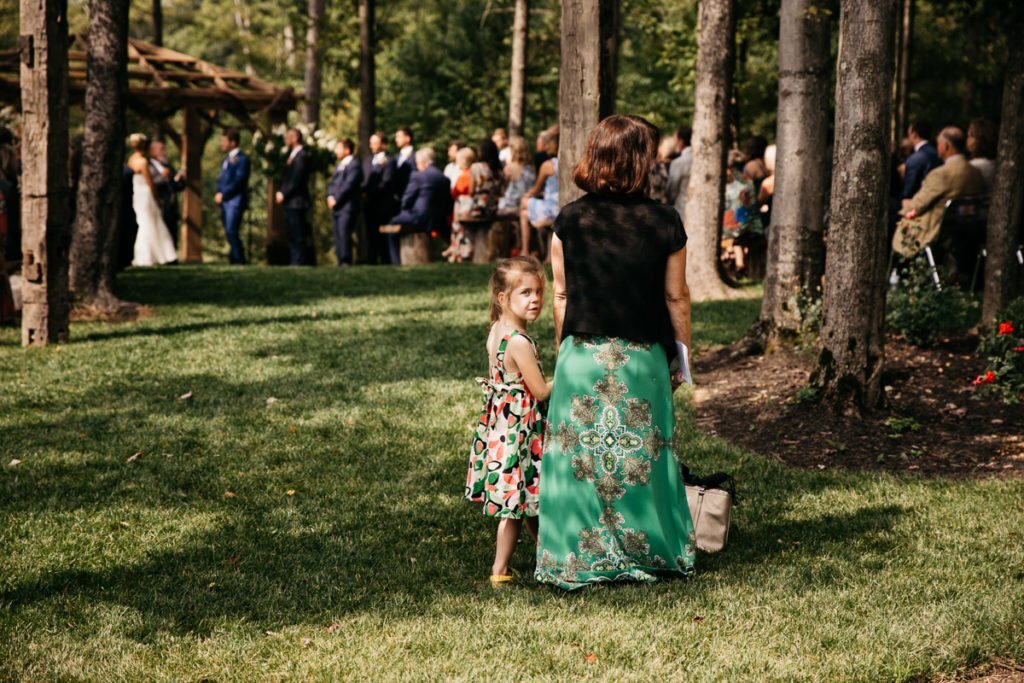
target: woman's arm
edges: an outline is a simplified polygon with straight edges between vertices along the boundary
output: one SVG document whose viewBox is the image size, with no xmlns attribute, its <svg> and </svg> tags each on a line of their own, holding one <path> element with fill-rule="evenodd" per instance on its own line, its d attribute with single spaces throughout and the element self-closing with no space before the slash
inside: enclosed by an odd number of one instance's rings
<svg viewBox="0 0 1024 683">
<path fill-rule="evenodd" d="M 665 279 L 665 297 L 676 341 L 684 342 L 688 348 L 692 348 L 691 343 L 691 315 L 690 294 L 686 279 L 686 247 L 671 254 L 667 261 Z"/>
<path fill-rule="evenodd" d="M 530 197 L 542 195 L 544 184 L 547 178 L 553 174 L 554 170 L 553 165 L 550 160 L 544 162 L 539 169 L 536 180 L 533 187 L 524 194 L 524 199 Z"/>
<path fill-rule="evenodd" d="M 523 376 L 524 383 L 534 397 L 541 401 L 546 400 L 551 392 L 552 382 L 546 380 L 541 370 L 532 345 L 527 339 L 516 335 L 509 341 L 506 356 L 506 366 L 511 372 L 519 371 Z"/>
<path fill-rule="evenodd" d="M 553 279 L 553 312 L 557 354 L 561 338 L 567 300 L 563 249 L 561 239 L 553 233 L 551 243 L 551 260 Z"/>
</svg>

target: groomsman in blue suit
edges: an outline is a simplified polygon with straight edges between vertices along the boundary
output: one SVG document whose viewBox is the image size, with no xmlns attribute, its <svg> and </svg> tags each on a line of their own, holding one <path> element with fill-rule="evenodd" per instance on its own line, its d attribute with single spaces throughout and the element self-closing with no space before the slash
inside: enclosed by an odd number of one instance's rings
<svg viewBox="0 0 1024 683">
<path fill-rule="evenodd" d="M 402 204 L 410 178 L 415 169 L 414 148 L 414 141 L 411 129 L 403 127 L 397 130 L 394 137 L 398 153 L 389 160 L 389 167 L 384 175 L 389 202 L 392 209 L 389 215 L 393 217 L 403 209 Z M 386 239 L 390 265 L 400 265 L 400 243 L 398 234 L 387 234 Z M 388 223 L 396 223 L 393 219 L 388 221 Z"/>
<path fill-rule="evenodd" d="M 240 234 L 242 219 L 248 205 L 248 188 L 250 172 L 250 160 L 239 148 L 240 138 L 238 131 L 234 129 L 226 129 L 221 138 L 221 150 L 228 154 L 222 163 L 217 182 L 217 192 L 214 199 L 221 208 L 221 216 L 230 250 L 229 259 L 230 264 L 245 264 L 246 260 Z"/>
<path fill-rule="evenodd" d="M 350 244 L 351 235 L 358 214 L 363 176 L 362 167 L 353 155 L 355 142 L 346 138 L 336 143 L 334 152 L 338 160 L 327 189 L 327 205 L 332 210 L 333 233 L 337 262 L 339 266 L 349 266 L 352 262 Z"/>
</svg>

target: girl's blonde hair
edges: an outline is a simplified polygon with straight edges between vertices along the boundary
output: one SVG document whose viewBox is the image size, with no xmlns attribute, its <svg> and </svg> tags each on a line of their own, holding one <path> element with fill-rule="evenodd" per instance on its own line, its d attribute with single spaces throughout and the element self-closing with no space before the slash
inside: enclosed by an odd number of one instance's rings
<svg viewBox="0 0 1024 683">
<path fill-rule="evenodd" d="M 509 141 L 508 145 L 511 151 L 510 161 L 524 165 L 531 163 L 532 158 L 527 140 L 520 136 L 513 136 Z"/>
<path fill-rule="evenodd" d="M 546 274 L 542 265 L 539 260 L 532 256 L 518 256 L 500 260 L 497 264 L 490 280 L 490 318 L 492 323 L 497 322 L 502 313 L 502 308 L 499 302 L 499 295 L 513 290 L 525 275 L 533 275 L 538 279 L 542 293 L 546 283 Z"/>
<path fill-rule="evenodd" d="M 470 147 L 463 147 L 456 152 L 456 163 L 457 167 L 464 170 L 469 168 L 476 160 L 476 154 Z"/>
</svg>

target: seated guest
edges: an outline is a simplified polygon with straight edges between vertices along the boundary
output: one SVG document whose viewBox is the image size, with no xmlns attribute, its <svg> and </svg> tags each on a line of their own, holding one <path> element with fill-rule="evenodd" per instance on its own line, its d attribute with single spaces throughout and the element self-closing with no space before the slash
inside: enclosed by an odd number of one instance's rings
<svg viewBox="0 0 1024 683">
<path fill-rule="evenodd" d="M 449 162 L 445 167 L 444 174 L 450 181 L 453 186 L 454 186 L 461 173 L 461 171 L 457 164 L 457 152 L 465 146 L 463 142 L 458 140 L 454 140 L 449 144 L 447 153 Z"/>
<path fill-rule="evenodd" d="M 507 163 L 511 155 L 511 151 L 508 147 L 509 139 L 507 134 L 504 128 L 496 128 L 491 137 L 491 141 L 495 144 L 498 151 L 499 162 L 502 166 Z"/>
<path fill-rule="evenodd" d="M 905 161 L 904 181 L 900 199 L 905 200 L 909 199 L 917 193 L 927 175 L 942 163 L 935 146 L 930 141 L 932 129 L 928 122 L 920 120 L 908 127 L 908 137 L 914 150 Z"/>
<path fill-rule="evenodd" d="M 937 154 L 945 163 L 928 174 L 918 192 L 910 199 L 904 200 L 902 210 L 903 219 L 899 223 L 892 240 L 892 247 L 895 252 L 907 258 L 913 257 L 936 238 L 940 229 L 945 200 L 983 194 L 985 187 L 981 173 L 965 160 L 966 141 L 963 131 L 955 127 L 946 127 L 939 133 Z"/>
<path fill-rule="evenodd" d="M 334 151 L 338 161 L 336 165 L 327 189 L 327 204 L 332 213 L 333 236 L 338 266 L 350 266 L 352 262 L 350 245 L 351 235 L 357 219 L 361 197 L 361 190 L 363 181 L 362 166 L 354 157 L 354 142 L 347 138 L 337 142 Z"/>
<path fill-rule="evenodd" d="M 660 141 L 656 158 L 652 164 L 648 179 L 649 183 L 648 197 L 660 203 L 668 203 L 667 197 L 671 162 L 676 154 L 675 136 L 663 136 Z"/>
<path fill-rule="evenodd" d="M 472 181 L 472 193 L 473 205 L 471 211 L 472 217 L 476 219 L 492 217 L 496 211 L 503 184 L 503 171 L 497 145 L 492 140 L 488 139 L 480 142 L 477 151 L 477 161 L 471 165 L 470 170 Z"/>
<path fill-rule="evenodd" d="M 761 218 L 762 225 L 766 230 L 770 224 L 771 210 L 774 192 L 777 146 L 775 145 L 770 145 L 766 148 L 764 159 L 767 175 L 762 181 L 757 197 Z"/>
<path fill-rule="evenodd" d="M 767 167 L 764 158 L 767 147 L 767 140 L 762 136 L 758 135 L 749 137 L 744 146 L 743 153 L 747 161 L 743 169 L 743 175 L 752 183 L 755 194 L 759 192 L 761 183 L 768 175 Z"/>
<path fill-rule="evenodd" d="M 538 134 L 535 143 L 535 152 L 533 155 L 533 160 L 532 165 L 535 170 L 540 168 L 541 165 L 550 158 L 547 149 L 549 145 L 548 136 L 549 129 Z"/>
<path fill-rule="evenodd" d="M 504 166 L 503 173 L 505 184 L 505 190 L 497 205 L 498 216 L 504 218 L 518 218 L 520 204 L 524 195 L 533 187 L 536 179 L 536 174 L 531 164 L 531 154 L 526 139 L 515 135 L 509 142 L 510 155 L 509 162 Z"/>
<path fill-rule="evenodd" d="M 473 184 L 470 169 L 477 157 L 471 148 L 463 147 L 456 153 L 456 164 L 459 171 L 459 175 L 453 185 L 451 193 L 453 204 L 453 220 L 449 247 L 442 252 L 442 256 L 447 258 L 449 262 L 461 262 L 468 250 L 468 242 L 465 238 L 464 231 L 460 221 L 461 218 L 470 216 L 472 209 L 472 198 Z"/>
<path fill-rule="evenodd" d="M 425 147 L 415 151 L 416 171 L 411 174 L 401 201 L 401 211 L 391 219 L 390 224 L 405 227 L 417 232 L 427 232 L 436 228 L 441 228 L 447 224 L 451 210 L 451 185 L 440 169 L 434 166 L 435 154 L 433 148 Z"/>
<path fill-rule="evenodd" d="M 970 123 L 967 135 L 967 148 L 970 158 L 970 164 L 979 170 L 985 183 L 986 193 L 991 193 L 995 173 L 996 135 L 992 125 L 988 120 L 978 119 Z"/>
<path fill-rule="evenodd" d="M 530 254 L 530 245 L 533 228 L 550 227 L 557 216 L 559 208 L 558 171 L 558 160 L 557 156 L 559 139 L 558 127 L 554 126 L 545 133 L 546 146 L 545 151 L 550 157 L 539 168 L 535 186 L 525 193 L 521 204 L 520 225 L 520 255 Z M 550 255 L 546 253 L 546 244 L 542 244 L 545 254 L 545 260 L 549 260 Z"/>
<path fill-rule="evenodd" d="M 725 255 L 733 261 L 737 275 L 743 275 L 746 267 L 745 260 L 748 240 L 764 235 L 753 184 L 745 175 L 748 162 L 743 153 L 737 150 L 730 150 L 726 172 L 726 184 L 724 193 L 723 236 L 722 245 Z"/>
</svg>

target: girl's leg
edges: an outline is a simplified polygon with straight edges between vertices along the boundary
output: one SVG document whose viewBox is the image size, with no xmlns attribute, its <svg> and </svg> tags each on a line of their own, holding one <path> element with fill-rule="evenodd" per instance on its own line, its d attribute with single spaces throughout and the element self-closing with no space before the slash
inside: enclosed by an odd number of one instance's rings
<svg viewBox="0 0 1024 683">
<path fill-rule="evenodd" d="M 535 542 L 539 540 L 538 533 L 538 527 L 539 517 L 525 517 L 525 526 L 528 533 Z"/>
<path fill-rule="evenodd" d="M 519 253 L 524 256 L 530 254 L 530 242 L 532 227 L 528 216 L 528 212 L 524 205 L 520 215 L 520 240 Z"/>
<path fill-rule="evenodd" d="M 521 526 L 521 519 L 503 518 L 499 523 L 498 527 L 495 559 L 491 571 L 491 575 L 502 576 L 509 574 L 509 564 L 517 543 Z"/>
</svg>

